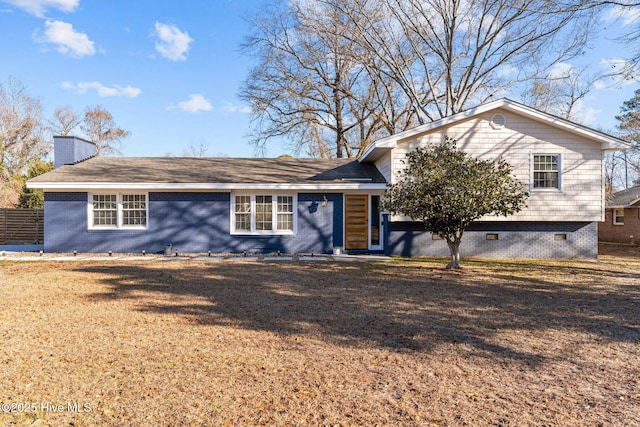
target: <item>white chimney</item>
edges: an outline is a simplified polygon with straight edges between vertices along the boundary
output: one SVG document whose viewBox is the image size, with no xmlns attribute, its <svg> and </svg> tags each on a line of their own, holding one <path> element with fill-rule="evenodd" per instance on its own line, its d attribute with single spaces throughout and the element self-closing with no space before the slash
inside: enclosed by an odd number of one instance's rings
<svg viewBox="0 0 640 427">
<path fill-rule="evenodd" d="M 74 164 L 91 157 L 95 156 L 97 149 L 95 144 L 91 142 L 81 138 L 73 136 L 54 136 L 54 169 L 67 164 Z"/>
</svg>

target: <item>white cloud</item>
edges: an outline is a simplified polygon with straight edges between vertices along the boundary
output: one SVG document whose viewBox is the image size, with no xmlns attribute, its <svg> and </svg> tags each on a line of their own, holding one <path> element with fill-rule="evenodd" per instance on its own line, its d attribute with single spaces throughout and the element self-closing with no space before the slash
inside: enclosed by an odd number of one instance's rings
<svg viewBox="0 0 640 427">
<path fill-rule="evenodd" d="M 76 31 L 71 24 L 60 21 L 52 21 L 48 20 L 44 23 L 46 28 L 42 37 L 36 32 L 34 35 L 34 40 L 39 43 L 55 45 L 57 51 L 65 55 L 76 58 L 94 55 L 96 51 L 94 44 L 85 33 Z"/>
<path fill-rule="evenodd" d="M 178 108 L 186 112 L 193 113 L 197 113 L 201 111 L 209 111 L 213 108 L 211 104 L 203 95 L 199 94 L 189 94 L 189 101 L 183 101 L 178 103 Z"/>
<path fill-rule="evenodd" d="M 251 107 L 247 106 L 239 106 L 227 101 L 224 102 L 223 110 L 224 112 L 229 114 L 238 112 L 240 113 L 247 114 L 252 112 Z"/>
<path fill-rule="evenodd" d="M 604 89 L 608 87 L 606 83 L 601 80 L 598 80 L 594 82 L 594 87 L 596 90 L 600 90 Z"/>
<path fill-rule="evenodd" d="M 51 8 L 59 10 L 63 12 L 73 12 L 78 7 L 80 0 L 3 0 L 6 2 L 22 9 L 29 13 L 38 17 L 43 17 L 45 11 Z"/>
<path fill-rule="evenodd" d="M 99 82 L 94 81 L 92 82 L 79 82 L 76 84 L 69 82 L 63 82 L 61 85 L 63 89 L 73 90 L 77 93 L 81 94 L 85 94 L 90 90 L 95 90 L 99 97 L 120 97 L 135 98 L 141 94 L 141 89 L 130 86 L 123 87 L 118 85 L 113 85 L 110 87 L 106 86 Z"/>
<path fill-rule="evenodd" d="M 572 75 L 574 70 L 573 66 L 571 64 L 559 62 L 553 65 L 549 71 L 548 78 L 553 79 L 557 79 L 566 78 Z"/>
<path fill-rule="evenodd" d="M 602 114 L 602 110 L 593 108 L 586 108 L 581 114 L 583 118 L 582 122 L 588 126 L 592 126 L 597 124 Z"/>
<path fill-rule="evenodd" d="M 184 32 L 174 25 L 155 22 L 155 35 L 158 39 L 155 45 L 156 50 L 165 58 L 174 61 L 182 61 L 186 60 L 186 53 L 189 51 L 191 43 L 194 41 L 187 32 Z"/>
<path fill-rule="evenodd" d="M 603 17 L 604 21 L 611 24 L 620 21 L 622 22 L 622 26 L 625 27 L 636 23 L 640 21 L 640 8 L 636 8 L 626 7 L 617 6 L 608 10 L 608 11 Z"/>
<path fill-rule="evenodd" d="M 502 78 L 506 78 L 515 74 L 518 72 L 518 68 L 508 65 L 500 65 L 502 66 L 498 67 L 497 72 L 498 77 Z"/>
</svg>

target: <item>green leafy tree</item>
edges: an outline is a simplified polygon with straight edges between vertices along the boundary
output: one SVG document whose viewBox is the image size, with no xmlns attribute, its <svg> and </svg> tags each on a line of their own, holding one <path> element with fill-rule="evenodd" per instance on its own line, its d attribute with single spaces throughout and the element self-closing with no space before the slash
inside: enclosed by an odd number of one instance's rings
<svg viewBox="0 0 640 427">
<path fill-rule="evenodd" d="M 528 194 L 523 184 L 512 176 L 512 167 L 502 159 L 493 161 L 476 159 L 458 149 L 455 140 L 447 138 L 443 143 L 429 148 L 420 148 L 408 153 L 405 160 L 406 168 L 402 170 L 397 183 L 391 185 L 382 201 L 382 208 L 396 215 L 405 215 L 424 223 L 426 230 L 445 238 L 450 250 L 451 260 L 446 268 L 460 268 L 459 248 L 464 231 L 473 222 L 487 215 L 510 215 L 519 211 L 524 207 Z"/>
<path fill-rule="evenodd" d="M 22 192 L 19 197 L 17 207 L 27 209 L 40 209 L 44 208 L 44 193 L 42 189 L 31 189 L 26 187 L 26 179 L 25 181 Z M 50 171 L 53 170 L 53 162 L 50 161 L 46 162 L 41 160 L 37 160 L 29 165 L 27 179 L 30 179 Z"/>
</svg>

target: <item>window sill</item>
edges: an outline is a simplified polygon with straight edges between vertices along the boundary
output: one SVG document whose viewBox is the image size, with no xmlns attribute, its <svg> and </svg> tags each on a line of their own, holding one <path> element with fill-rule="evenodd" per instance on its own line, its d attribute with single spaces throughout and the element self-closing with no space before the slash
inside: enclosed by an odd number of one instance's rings
<svg viewBox="0 0 640 427">
<path fill-rule="evenodd" d="M 92 227 L 88 227 L 87 230 L 90 231 L 127 231 L 131 230 L 138 231 L 144 231 L 148 229 L 148 227 L 134 226 L 125 226 L 121 227 L 113 226 L 96 226 Z"/>
<path fill-rule="evenodd" d="M 231 235 L 248 236 L 278 236 L 285 235 L 292 236 L 296 234 L 295 232 L 291 231 L 262 232 L 258 231 L 250 232 L 252 231 L 231 231 L 230 233 Z"/>
<path fill-rule="evenodd" d="M 529 191 L 534 192 L 546 192 L 557 193 L 561 193 L 562 191 L 561 189 L 553 188 L 533 188 Z"/>
</svg>

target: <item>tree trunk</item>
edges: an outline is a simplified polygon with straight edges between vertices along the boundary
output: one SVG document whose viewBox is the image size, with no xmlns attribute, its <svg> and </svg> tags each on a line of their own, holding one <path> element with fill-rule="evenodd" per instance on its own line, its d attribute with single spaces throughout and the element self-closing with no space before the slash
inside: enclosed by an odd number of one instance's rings
<svg viewBox="0 0 640 427">
<path fill-rule="evenodd" d="M 459 254 L 460 239 L 456 239 L 452 241 L 446 240 L 449 247 L 451 255 L 451 259 L 450 263 L 446 267 L 446 269 L 461 269 L 460 262 L 460 252 Z"/>
</svg>

